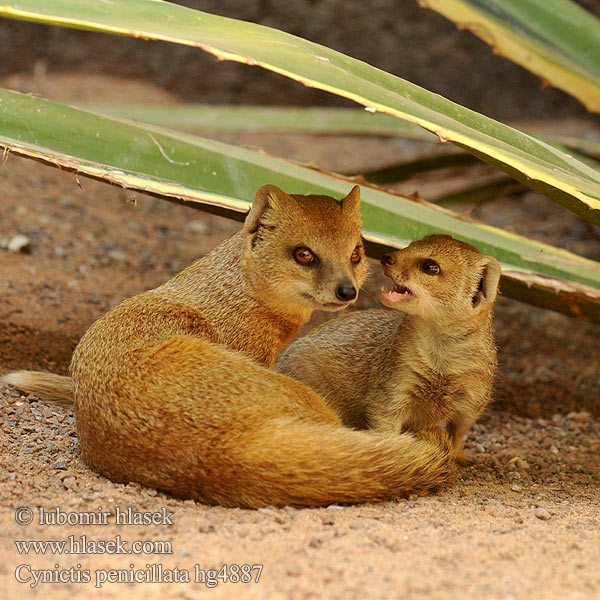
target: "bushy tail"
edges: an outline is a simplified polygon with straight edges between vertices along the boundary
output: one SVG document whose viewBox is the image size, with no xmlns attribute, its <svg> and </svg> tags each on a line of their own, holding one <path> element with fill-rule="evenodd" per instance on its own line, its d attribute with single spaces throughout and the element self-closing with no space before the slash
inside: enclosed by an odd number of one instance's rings
<svg viewBox="0 0 600 600">
<path fill-rule="evenodd" d="M 270 505 L 320 506 L 337 503 L 354 503 L 380 501 L 406 496 L 411 493 L 429 493 L 450 482 L 454 477 L 456 465 L 454 446 L 449 436 L 442 430 L 424 431 L 417 434 L 352 430 L 338 425 L 286 418 L 266 420 L 261 426 L 232 437 L 236 440 L 219 456 L 218 465 L 219 477 L 201 477 L 201 483 L 195 476 L 196 465 L 182 471 L 179 463 L 171 485 L 164 485 L 160 478 L 133 475 L 132 479 L 182 496 L 224 505 L 254 508 Z M 8 383 L 22 391 L 39 396 L 41 400 L 64 406 L 73 406 L 73 392 L 71 378 L 42 372 L 19 371 L 0 377 L 0 383 Z M 164 460 L 152 471 L 153 475 L 165 468 Z"/>
<path fill-rule="evenodd" d="M 354 503 L 386 500 L 405 496 L 411 493 L 430 493 L 453 480 L 456 466 L 453 445 L 448 435 L 441 430 L 420 432 L 419 434 L 351 430 L 340 426 L 286 419 L 278 419 L 255 432 L 247 434 L 237 443 L 235 460 L 242 468 L 237 470 L 233 493 L 211 499 L 225 505 L 255 507 L 274 505 L 315 506 L 336 503 Z"/>
<path fill-rule="evenodd" d="M 9 384 L 21 391 L 30 394 L 34 394 L 39 397 L 42 401 L 67 407 L 73 407 L 73 397 L 72 382 L 70 377 L 62 376 L 45 372 L 23 371 L 17 371 L 0 377 L 0 384 Z"/>
</svg>

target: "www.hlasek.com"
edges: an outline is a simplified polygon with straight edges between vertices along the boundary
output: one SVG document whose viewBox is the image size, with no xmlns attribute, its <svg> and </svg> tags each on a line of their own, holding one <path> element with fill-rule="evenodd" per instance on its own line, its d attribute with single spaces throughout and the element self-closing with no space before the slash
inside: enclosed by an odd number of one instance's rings
<svg viewBox="0 0 600 600">
<path fill-rule="evenodd" d="M 81 565 L 66 567 L 56 563 L 52 569 L 38 569 L 28 563 L 21 563 L 15 569 L 15 579 L 34 588 L 43 583 L 89 583 L 94 581 L 95 587 L 100 588 L 107 583 L 200 583 L 211 589 L 222 583 L 259 583 L 263 568 L 262 564 L 226 564 L 214 569 L 203 569 L 196 563 L 189 569 L 180 567 L 168 568 L 159 563 L 146 563 L 142 569 L 130 563 L 127 568 L 101 569 L 92 570 Z M 151 554 L 168 555 L 173 554 L 172 540 L 124 540 L 119 534 L 110 539 L 96 540 L 84 535 L 71 535 L 61 540 L 14 540 L 18 555 L 60 554 L 65 555 L 106 554 L 145 555 Z M 147 525 L 166 526 L 173 525 L 173 514 L 162 507 L 160 511 L 143 513 L 135 511 L 130 507 L 123 509 L 117 507 L 110 511 L 103 511 L 101 506 L 95 512 L 67 512 L 57 507 L 49 510 L 40 507 L 35 512 L 27 507 L 20 507 L 15 512 L 15 520 L 21 525 L 29 525 L 37 518 L 38 524 L 46 526 L 63 525 L 107 525 L 111 523 L 118 525 Z"/>
<path fill-rule="evenodd" d="M 131 542 L 123 540 L 119 534 L 109 540 L 101 540 L 89 539 L 85 534 L 78 536 L 71 535 L 65 540 L 15 540 L 14 543 L 19 554 L 45 554 L 49 553 L 69 555 L 74 554 L 173 554 L 172 544 L 171 540 L 135 540 Z"/>
</svg>

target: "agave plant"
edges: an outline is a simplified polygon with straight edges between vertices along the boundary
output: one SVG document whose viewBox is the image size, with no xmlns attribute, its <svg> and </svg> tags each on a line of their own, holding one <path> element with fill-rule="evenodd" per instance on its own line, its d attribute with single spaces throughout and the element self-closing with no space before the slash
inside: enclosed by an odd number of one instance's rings
<svg viewBox="0 0 600 600">
<path fill-rule="evenodd" d="M 224 60 L 233 60 L 268 69 L 298 81 L 354 100 L 371 113 L 386 113 L 368 122 L 354 111 L 338 111 L 339 118 L 352 121 L 344 127 L 398 131 L 398 123 L 409 136 L 427 136 L 451 143 L 595 224 L 600 224 L 600 174 L 593 160 L 582 159 L 563 145 L 504 125 L 367 64 L 330 49 L 274 29 L 196 11 L 159 0 L 22 0 L 0 4 L 0 16 L 196 46 Z M 243 218 L 255 190 L 266 181 L 297 193 L 324 193 L 342 196 L 354 180 L 263 154 L 147 124 L 67 106 L 6 90 L 0 90 L 0 148 L 115 184 L 239 219 Z M 419 199 L 405 197 L 365 184 L 363 188 L 365 236 L 372 254 L 405 245 L 416 233 L 448 232 L 497 257 L 503 264 L 502 290 L 506 295 L 600 323 L 600 265 L 593 260 L 474 221 Z M 595 97 L 598 88 L 592 72 L 578 71 L 578 77 L 590 84 L 578 86 L 579 95 Z M 600 38 L 600 26 L 585 10 L 566 13 L 569 19 L 577 18 L 596 33 L 595 44 Z M 567 74 L 576 68 L 565 59 L 566 50 L 556 44 L 550 53 Z M 273 109 L 261 109 L 272 118 L 278 117 Z M 525 35 L 525 42 L 543 35 Z M 574 10 L 571 2 L 560 0 L 563 5 Z M 597 66 L 599 50 L 590 62 Z"/>
</svg>

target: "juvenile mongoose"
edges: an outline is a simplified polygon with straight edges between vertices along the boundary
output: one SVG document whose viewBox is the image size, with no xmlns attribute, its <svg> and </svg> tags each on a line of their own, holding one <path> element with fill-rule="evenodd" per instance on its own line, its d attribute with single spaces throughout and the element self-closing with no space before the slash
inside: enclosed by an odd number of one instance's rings
<svg viewBox="0 0 600 600">
<path fill-rule="evenodd" d="M 349 430 L 317 394 L 304 385 L 271 369 L 279 352 L 316 309 L 339 311 L 354 300 L 368 270 L 361 241 L 360 191 L 357 186 L 341 202 L 326 196 L 288 195 L 273 185 L 260 188 L 242 230 L 160 287 L 125 300 L 91 326 L 78 345 L 70 365 L 77 426 L 84 460 L 93 468 L 116 482 L 138 482 L 184 497 L 227 506 L 310 505 L 378 500 L 435 488 L 453 476 L 454 455 L 446 433 L 440 430 L 414 435 Z M 23 371 L 3 378 L 22 390 L 68 401 L 71 394 L 68 379 Z"/>
<path fill-rule="evenodd" d="M 482 254 L 472 246 L 446 235 L 433 235 L 412 243 L 406 248 L 384 256 L 382 262 L 384 272 L 395 284 L 381 293 L 382 303 L 395 310 L 367 310 L 329 321 L 293 343 L 279 358 L 276 369 L 301 381 L 320 393 L 346 426 L 358 429 L 415 431 L 444 423 L 453 440 L 458 456 L 462 457 L 462 444 L 464 435 L 491 400 L 492 385 L 497 363 L 492 324 L 493 305 L 496 298 L 501 268 L 496 259 Z"/>
</svg>

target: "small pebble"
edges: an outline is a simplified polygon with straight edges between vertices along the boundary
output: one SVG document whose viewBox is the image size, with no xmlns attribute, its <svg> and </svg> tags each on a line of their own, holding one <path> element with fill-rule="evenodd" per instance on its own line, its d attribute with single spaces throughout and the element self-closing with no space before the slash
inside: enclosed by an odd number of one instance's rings
<svg viewBox="0 0 600 600">
<path fill-rule="evenodd" d="M 544 521 L 548 520 L 552 517 L 551 516 L 550 512 L 546 509 L 542 507 L 536 507 L 534 513 L 535 517 L 539 519 Z"/>
<path fill-rule="evenodd" d="M 587 422 L 591 420 L 591 416 L 589 412 L 585 411 L 579 412 L 571 412 L 567 414 L 566 418 L 574 421 L 583 423 Z"/>
<path fill-rule="evenodd" d="M 127 258 L 127 254 L 121 250 L 119 249 L 112 249 L 108 251 L 107 252 L 107 256 L 111 258 L 116 261 L 121 262 L 125 261 Z"/>
<path fill-rule="evenodd" d="M 203 222 L 198 220 L 192 220 L 186 224 L 186 229 L 191 232 L 200 234 L 205 235 L 210 234 L 211 230 L 209 226 Z"/>
<path fill-rule="evenodd" d="M 16 234 L 9 239 L 6 246 L 7 250 L 14 253 L 21 252 L 26 252 L 30 251 L 31 246 L 31 242 L 29 238 L 22 234 Z"/>
<path fill-rule="evenodd" d="M 514 484 L 511 488 L 512 491 L 516 492 L 520 492 L 522 491 L 522 487 L 518 485 Z"/>
<path fill-rule="evenodd" d="M 211 533 L 215 531 L 215 526 L 210 523 L 206 522 L 199 525 L 198 524 L 197 530 L 201 533 Z"/>
<path fill-rule="evenodd" d="M 77 481 L 75 477 L 70 476 L 65 478 L 62 481 L 63 485 L 66 489 L 71 490 L 77 487 Z"/>
</svg>

